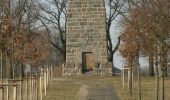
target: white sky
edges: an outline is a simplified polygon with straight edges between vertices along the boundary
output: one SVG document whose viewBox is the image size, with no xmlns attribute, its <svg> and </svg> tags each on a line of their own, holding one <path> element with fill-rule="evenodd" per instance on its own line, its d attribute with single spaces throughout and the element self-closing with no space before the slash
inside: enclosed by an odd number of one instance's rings
<svg viewBox="0 0 170 100">
<path fill-rule="evenodd" d="M 120 35 L 121 31 L 121 26 L 119 25 L 121 25 L 119 21 L 119 18 L 118 18 L 112 23 L 111 30 L 111 37 L 113 45 L 114 48 L 114 46 L 117 42 L 117 37 Z M 121 68 L 125 65 L 125 61 L 126 62 L 124 58 L 122 58 L 118 51 L 117 51 L 113 57 L 114 57 L 114 63 L 115 67 L 120 68 Z M 148 63 L 148 59 L 145 57 L 141 57 L 140 56 L 139 61 L 141 67 L 145 67 L 149 65 Z M 109 10 L 107 9 L 110 9 L 106 6 L 105 5 L 106 9 L 106 14 L 107 14 Z"/>
<path fill-rule="evenodd" d="M 112 34 L 111 35 L 113 46 L 117 43 L 117 38 L 119 35 L 121 31 L 121 27 L 117 18 L 116 21 L 113 22 L 111 28 L 111 32 Z M 120 68 L 122 68 L 124 66 L 125 60 L 126 59 L 123 59 L 119 53 L 120 52 L 116 52 L 114 56 L 114 63 L 115 67 Z M 141 57 L 140 56 L 140 61 L 139 61 L 141 66 L 148 66 L 148 62 L 147 58 Z M 106 5 L 106 14 L 108 13 L 107 10 L 108 12 L 108 8 Z M 46 0 L 42 0 L 43 2 Z"/>
</svg>

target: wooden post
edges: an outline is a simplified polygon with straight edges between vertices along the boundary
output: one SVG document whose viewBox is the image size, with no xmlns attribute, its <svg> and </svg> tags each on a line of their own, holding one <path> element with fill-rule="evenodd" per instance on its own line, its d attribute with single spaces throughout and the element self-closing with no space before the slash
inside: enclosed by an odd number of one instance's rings
<svg viewBox="0 0 170 100">
<path fill-rule="evenodd" d="M 49 83 L 51 83 L 51 65 L 49 68 Z"/>
<path fill-rule="evenodd" d="M 40 75 L 40 83 L 39 81 L 40 85 L 39 89 L 40 95 L 40 100 L 42 100 L 42 75 Z"/>
<path fill-rule="evenodd" d="M 50 84 L 50 65 L 48 69 L 48 74 L 49 80 L 48 81 L 49 83 L 47 84 Z"/>
<path fill-rule="evenodd" d="M 0 87 L 1 99 L 4 100 L 4 92 L 3 87 L 4 86 Z"/>
<path fill-rule="evenodd" d="M 42 78 L 43 84 L 43 90 L 45 88 L 45 84 L 44 86 L 45 82 L 45 78 L 44 71 L 45 73 L 44 68 L 42 68 L 42 74 L 43 78 L 42 76 L 43 80 Z"/>
<path fill-rule="evenodd" d="M 37 86 L 38 81 L 37 83 L 38 79 L 37 80 L 38 76 L 39 75 L 36 75 L 35 80 L 35 97 L 36 99 L 34 100 L 38 100 L 38 84 Z"/>
<path fill-rule="evenodd" d="M 47 71 L 46 70 L 47 76 L 47 87 L 49 83 L 49 74 L 48 65 L 46 69 Z"/>
<path fill-rule="evenodd" d="M 3 83 L 3 53 L 1 49 L 1 65 L 0 63 L 1 67 L 1 83 Z"/>
<path fill-rule="evenodd" d="M 128 88 L 130 88 L 130 70 L 128 70 Z"/>
<path fill-rule="evenodd" d="M 13 100 L 17 100 L 17 86 L 15 84 L 13 87 Z"/>
<path fill-rule="evenodd" d="M 29 81 L 30 79 L 30 100 L 32 100 L 32 81 L 31 77 L 32 79 L 31 75 Z"/>
<path fill-rule="evenodd" d="M 3 85 L 3 53 L 1 49 L 1 65 L 0 63 L 1 67 L 1 82 Z M 0 92 L 1 90 L 1 96 L 2 98 L 0 99 L 4 100 L 4 95 L 3 91 L 4 93 L 3 87 L 4 86 L 0 87 L 1 88 Z"/>
<path fill-rule="evenodd" d="M 36 100 L 36 76 L 32 76 L 35 78 L 33 78 L 34 82 L 33 84 L 35 85 L 33 85 L 34 93 L 33 91 L 34 95 L 34 99 L 32 100 Z"/>
<path fill-rule="evenodd" d="M 7 94 L 6 97 L 7 95 L 7 100 L 9 100 L 9 87 L 7 85 Z M 7 83 L 8 85 L 8 80 Z"/>
<path fill-rule="evenodd" d="M 26 74 L 26 78 L 25 87 L 25 96 L 26 100 L 28 100 L 28 74 Z"/>
<path fill-rule="evenodd" d="M 134 69 L 132 67 L 132 83 L 133 85 L 134 77 Z"/>
<path fill-rule="evenodd" d="M 28 100 L 28 75 L 26 73 L 26 93 L 25 91 L 26 96 L 26 100 Z"/>
<path fill-rule="evenodd" d="M 44 85 L 45 95 L 46 97 L 46 93 L 47 83 L 47 75 L 45 70 L 44 77 Z"/>
<path fill-rule="evenodd" d="M 53 79 L 53 66 L 51 66 L 51 83 Z"/>
<path fill-rule="evenodd" d="M 125 86 L 125 73 L 126 69 L 127 71 L 128 76 L 127 74 L 128 81 L 127 83 L 129 84 L 127 84 L 129 89 L 130 81 L 130 75 L 132 74 L 132 84 L 134 79 L 134 78 L 133 74 L 134 76 L 133 72 L 133 68 L 128 68 L 122 68 L 122 76 L 123 86 L 123 90 L 125 88 L 124 84 Z M 131 70 L 131 69 L 132 69 L 132 73 Z"/>
<path fill-rule="evenodd" d="M 12 100 L 17 100 L 17 86 L 19 84 L 11 83 L 11 84 L 0 84 L 0 92 L 1 92 L 1 95 L 2 97 L 1 100 L 4 100 L 4 90 L 3 89 L 4 89 L 4 87 L 8 87 L 9 88 L 9 86 L 12 86 L 13 89 L 13 97 L 12 97 L 13 99 Z M 9 95 L 9 92 L 8 92 L 8 95 Z M 9 97 L 7 98 L 9 100 Z M 9 91 L 9 90 L 8 90 Z"/>
<path fill-rule="evenodd" d="M 23 100 L 23 96 L 22 89 L 22 83 L 24 82 L 20 81 L 20 100 Z"/>
<path fill-rule="evenodd" d="M 123 90 L 124 88 L 124 83 L 125 79 L 124 81 L 125 74 L 124 76 L 124 69 L 122 69 L 122 74 L 123 86 Z"/>
<path fill-rule="evenodd" d="M 35 83 L 34 76 L 32 76 L 32 100 L 34 100 L 35 96 Z"/>
<path fill-rule="evenodd" d="M 31 87 L 32 85 L 32 100 L 34 100 L 34 76 L 31 77 L 32 83 Z"/>
</svg>

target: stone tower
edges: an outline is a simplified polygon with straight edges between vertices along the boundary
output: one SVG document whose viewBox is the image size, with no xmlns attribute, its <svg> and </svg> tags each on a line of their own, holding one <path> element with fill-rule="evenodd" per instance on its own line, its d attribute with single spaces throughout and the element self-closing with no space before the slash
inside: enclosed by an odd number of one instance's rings
<svg viewBox="0 0 170 100">
<path fill-rule="evenodd" d="M 105 12 L 104 1 L 102 0 L 68 0 L 68 8 L 67 12 L 68 16 L 67 21 L 66 45 L 66 62 L 64 66 L 63 67 L 63 75 L 67 76 L 68 75 L 72 75 L 76 74 L 77 75 L 81 75 L 84 73 L 88 73 L 90 72 L 94 74 L 103 75 L 111 75 L 112 73 L 112 64 L 108 62 L 107 57 L 107 50 L 106 31 Z"/>
</svg>

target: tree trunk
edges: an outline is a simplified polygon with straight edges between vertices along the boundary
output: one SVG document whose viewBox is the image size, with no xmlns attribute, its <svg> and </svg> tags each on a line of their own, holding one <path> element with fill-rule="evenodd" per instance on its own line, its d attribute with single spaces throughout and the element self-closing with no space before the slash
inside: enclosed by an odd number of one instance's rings
<svg viewBox="0 0 170 100">
<path fill-rule="evenodd" d="M 138 54 L 134 57 L 133 62 L 133 67 L 134 75 L 136 75 L 137 77 L 138 73 L 138 69 L 139 59 L 139 55 Z"/>
<path fill-rule="evenodd" d="M 137 66 L 136 66 L 138 70 L 138 91 L 139 95 L 138 93 L 139 97 L 138 95 L 138 100 L 141 100 L 141 83 L 140 74 L 140 70 L 139 57 L 139 52 L 137 55 Z"/>
<path fill-rule="evenodd" d="M 129 91 L 131 97 L 132 95 L 132 80 L 133 82 L 132 78 L 132 74 L 133 76 L 132 71 L 132 57 L 128 57 L 128 67 L 130 68 L 130 72 L 129 85 Z"/>
<path fill-rule="evenodd" d="M 6 58 L 6 78 L 7 78 L 11 79 L 12 77 L 12 72 L 13 74 L 11 61 L 9 58 Z"/>
<path fill-rule="evenodd" d="M 168 70 L 166 66 L 165 69 L 164 73 L 165 77 L 168 77 Z"/>
<path fill-rule="evenodd" d="M 164 80 L 165 74 L 166 63 L 165 59 L 166 61 L 165 57 L 166 55 L 164 45 L 161 49 L 160 59 L 161 73 L 161 100 L 164 100 L 165 98 L 165 84 Z"/>
<path fill-rule="evenodd" d="M 21 80 L 24 76 L 24 65 L 20 60 L 19 62 L 19 67 L 20 69 L 18 73 L 19 73 L 19 77 Z"/>
<path fill-rule="evenodd" d="M 1 81 L 3 84 L 3 52 L 1 50 L 1 65 L 0 63 L 1 67 Z"/>
<path fill-rule="evenodd" d="M 113 58 L 112 69 L 112 75 L 115 76 L 115 69 L 116 71 L 114 63 L 114 59 Z"/>
<path fill-rule="evenodd" d="M 110 36 L 110 33 L 106 33 L 109 34 L 108 36 L 107 34 L 108 47 L 107 45 L 108 49 L 108 61 L 111 62 L 113 61 L 113 55 L 112 46 L 112 42 Z"/>
<path fill-rule="evenodd" d="M 154 58 L 153 60 L 153 53 L 150 53 L 149 56 L 149 76 L 154 76 L 154 67 L 153 64 L 154 66 L 153 62 Z"/>
<path fill-rule="evenodd" d="M 159 100 L 159 86 L 160 88 L 159 79 L 159 74 L 158 61 L 158 55 L 156 50 L 155 58 L 155 62 L 156 74 L 156 100 Z"/>
<path fill-rule="evenodd" d="M 167 56 L 168 58 L 167 51 L 164 51 L 163 60 L 164 73 L 164 76 L 167 77 L 168 75 L 167 69 L 168 65 L 168 63 L 167 58 L 168 60 Z"/>
<path fill-rule="evenodd" d="M 164 76 L 164 70 L 161 70 L 161 100 L 164 100 L 165 98 L 165 85 L 164 78 L 165 74 Z"/>
<path fill-rule="evenodd" d="M 163 71 L 164 77 L 167 77 L 168 76 L 167 69 L 168 64 L 168 60 L 167 56 L 168 58 L 167 50 L 165 46 L 163 46 L 162 48 L 161 55 L 161 60 L 162 58 L 161 62 L 161 66 L 162 64 L 161 68 Z"/>
</svg>

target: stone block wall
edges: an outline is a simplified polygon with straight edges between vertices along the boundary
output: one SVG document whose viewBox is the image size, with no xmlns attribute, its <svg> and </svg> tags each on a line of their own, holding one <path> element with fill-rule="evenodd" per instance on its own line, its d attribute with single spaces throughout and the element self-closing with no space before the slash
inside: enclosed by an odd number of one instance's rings
<svg viewBox="0 0 170 100">
<path fill-rule="evenodd" d="M 74 73 L 74 72 L 70 70 L 76 68 L 72 66 L 69 64 L 74 64 L 78 66 L 77 69 L 78 67 L 81 71 L 82 65 L 82 53 L 85 52 L 92 52 L 93 58 L 93 62 L 96 63 L 100 62 L 101 63 L 108 63 L 107 56 L 107 50 L 106 31 L 106 27 L 105 12 L 104 1 L 102 0 L 68 0 L 68 4 L 67 15 L 68 13 L 67 21 L 67 25 L 66 44 L 66 63 L 64 67 L 63 66 L 64 73 Z"/>
</svg>

